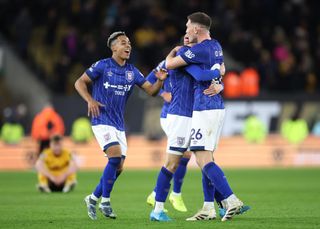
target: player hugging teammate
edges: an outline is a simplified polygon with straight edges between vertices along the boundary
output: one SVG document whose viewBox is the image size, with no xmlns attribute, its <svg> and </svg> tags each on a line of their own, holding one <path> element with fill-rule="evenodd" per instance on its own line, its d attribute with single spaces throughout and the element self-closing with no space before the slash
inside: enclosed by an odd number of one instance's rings
<svg viewBox="0 0 320 229">
<path fill-rule="evenodd" d="M 141 73 L 131 64 L 127 63 L 131 52 L 131 45 L 129 39 L 124 32 L 116 32 L 110 35 L 107 44 L 112 51 L 112 57 L 97 61 L 76 81 L 75 86 L 78 92 L 88 104 L 88 113 L 92 118 L 92 128 L 96 138 L 102 150 L 108 158 L 108 162 L 103 172 L 100 182 L 92 193 L 85 198 L 88 215 L 93 220 L 97 219 L 96 208 L 99 198 L 101 197 L 99 208 L 103 215 L 110 218 L 117 218 L 111 206 L 110 195 L 114 184 L 122 170 L 127 148 L 124 124 L 124 111 L 126 102 L 136 84 L 150 95 L 157 95 L 167 76 L 167 68 L 170 76 L 171 96 L 166 118 L 165 131 L 168 137 L 167 152 L 167 159 L 158 176 L 154 192 L 150 196 L 150 203 L 155 206 L 150 215 L 150 221 L 171 221 L 165 212 L 164 206 L 170 187 L 171 180 L 179 165 L 185 170 L 179 175 L 183 178 L 188 160 L 181 160 L 184 153 L 190 150 L 194 153 L 198 164 L 202 171 L 202 183 L 205 202 L 202 209 L 193 216 L 187 219 L 188 221 L 216 219 L 214 199 L 219 203 L 222 221 L 230 220 L 235 214 L 240 214 L 249 209 L 234 195 L 222 170 L 213 160 L 213 153 L 216 149 L 222 128 L 225 112 L 223 100 L 219 93 L 223 88 L 221 77 L 224 73 L 223 53 L 219 42 L 210 37 L 211 20 L 209 16 L 200 12 L 188 15 L 186 35 L 187 45 L 175 47 L 158 67 L 154 79 L 146 81 Z M 181 194 L 181 183 L 174 193 L 171 202 L 182 201 Z M 87 87 L 91 83 L 93 88 L 92 94 L 89 93 Z M 185 206 L 179 210 L 188 211 Z"/>
</svg>

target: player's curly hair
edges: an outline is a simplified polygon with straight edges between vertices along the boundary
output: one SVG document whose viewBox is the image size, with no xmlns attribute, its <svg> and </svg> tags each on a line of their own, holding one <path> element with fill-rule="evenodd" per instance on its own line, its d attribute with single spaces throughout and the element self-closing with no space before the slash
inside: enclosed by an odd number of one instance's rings
<svg viewBox="0 0 320 229">
<path fill-rule="evenodd" d="M 123 35 L 126 36 L 125 32 L 121 31 L 116 31 L 118 32 L 114 32 L 108 37 L 107 44 L 108 47 L 111 48 L 112 42 L 115 41 L 118 37 Z"/>
</svg>

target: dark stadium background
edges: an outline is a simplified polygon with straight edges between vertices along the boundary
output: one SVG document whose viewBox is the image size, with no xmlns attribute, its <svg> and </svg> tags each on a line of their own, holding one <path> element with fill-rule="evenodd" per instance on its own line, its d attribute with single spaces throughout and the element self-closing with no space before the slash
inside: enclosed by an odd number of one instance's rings
<svg viewBox="0 0 320 229">
<path fill-rule="evenodd" d="M 0 0 L 0 131 L 8 123 L 18 123 L 25 129 L 25 136 L 14 145 L 0 138 L 0 228 L 141 228 L 269 228 L 320 228 L 319 210 L 320 122 L 320 1 L 312 0 L 155 0 L 29 0 Z M 128 148 L 125 170 L 115 185 L 112 195 L 112 205 L 118 216 L 117 220 L 106 220 L 99 214 L 99 219 L 94 222 L 88 219 L 83 201 L 98 181 L 107 159 L 103 157 L 95 139 L 85 144 L 75 144 L 69 136 L 75 118 L 87 115 L 87 106 L 74 89 L 74 81 L 98 59 L 109 57 L 111 53 L 106 46 L 107 38 L 113 31 L 124 30 L 132 42 L 133 49 L 130 60 L 146 75 L 156 66 L 181 39 L 185 32 L 186 16 L 196 11 L 204 11 L 214 19 L 211 34 L 223 47 L 227 73 L 225 77 L 226 118 L 218 150 L 214 155 L 215 159 L 223 168 L 233 189 L 241 200 L 252 207 L 248 213 L 235 218 L 232 222 L 223 223 L 218 220 L 193 224 L 184 221 L 202 207 L 201 174 L 192 156 L 183 187 L 183 196 L 189 211 L 185 213 L 176 212 L 167 202 L 168 213 L 175 221 L 169 224 L 155 224 L 149 221 L 150 207 L 146 205 L 146 197 L 153 188 L 158 171 L 165 158 L 166 139 L 158 121 L 162 102 L 161 98 L 152 98 L 136 88 L 127 105 L 126 117 Z M 64 119 L 66 130 L 65 146 L 75 153 L 80 166 L 77 189 L 68 194 L 40 194 L 36 188 L 37 176 L 34 167 L 37 144 L 30 136 L 32 121 L 37 113 L 49 102 Z M 246 90 L 246 84 L 239 86 L 244 75 L 245 69 L 255 73 L 258 84 L 254 85 L 254 94 Z M 237 80 L 237 90 L 230 89 L 229 79 Z M 248 124 L 252 115 L 258 119 Z"/>
<path fill-rule="evenodd" d="M 93 0 L 85 1 L 78 0 L 60 1 L 37 1 L 1 0 L 0 4 L 1 60 L 1 92 L 0 107 L 2 111 L 7 107 L 14 109 L 19 103 L 27 106 L 27 118 L 23 123 L 28 133 L 31 119 L 47 101 L 51 101 L 65 120 L 68 134 L 72 122 L 78 115 L 86 114 L 86 107 L 75 91 L 73 85 L 75 80 L 87 68 L 98 59 L 108 57 L 110 53 L 106 46 L 106 40 L 111 31 L 124 30 L 131 39 L 133 46 L 131 61 L 146 75 L 162 60 L 173 46 L 178 43 L 185 30 L 186 16 L 195 11 L 206 11 L 213 19 L 212 35 L 221 42 L 224 50 L 227 71 L 235 71 L 239 73 L 246 67 L 254 67 L 258 71 L 260 78 L 260 91 L 258 96 L 251 98 L 234 98 L 243 101 L 278 100 L 295 103 L 301 108 L 305 102 L 318 101 L 319 96 L 320 32 L 318 10 L 320 6 L 319 1 L 277 1 L 273 0 L 263 1 L 198 1 L 194 0 L 180 1 L 130 1 L 126 0 L 100 1 Z M 137 90 L 130 100 L 127 112 L 127 124 L 131 132 L 142 132 L 145 110 L 161 106 L 160 99 L 146 99 L 145 94 Z M 7 48 L 18 57 L 19 62 L 42 89 L 38 90 L 30 81 L 21 82 L 24 89 L 18 88 L 15 76 L 20 74 L 16 68 L 8 69 L 12 60 L 6 52 Z M 280 61 L 275 51 L 284 47 L 286 51 L 286 59 Z M 307 120 L 310 130 L 316 121 L 315 115 Z M 278 125 L 274 124 L 270 131 L 279 131 Z M 30 94 L 21 90 L 34 91 L 32 99 Z M 5 121 L 1 111 L 0 123 Z M 19 81 L 23 81 L 24 77 L 20 75 Z M 13 61 L 13 67 L 18 65 Z"/>
</svg>

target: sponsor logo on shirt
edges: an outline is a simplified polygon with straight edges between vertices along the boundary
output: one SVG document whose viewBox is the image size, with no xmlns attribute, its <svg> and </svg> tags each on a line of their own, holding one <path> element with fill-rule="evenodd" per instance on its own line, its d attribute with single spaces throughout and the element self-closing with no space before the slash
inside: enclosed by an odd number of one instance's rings
<svg viewBox="0 0 320 229">
<path fill-rule="evenodd" d="M 125 73 L 126 79 L 128 82 L 132 82 L 134 78 L 134 73 L 131 71 L 126 71 Z"/>
<path fill-rule="evenodd" d="M 218 51 L 215 51 L 215 56 L 218 57 L 223 56 L 223 54 L 222 50 Z"/>
<path fill-rule="evenodd" d="M 193 54 L 191 50 L 188 50 L 185 52 L 185 56 L 190 59 L 192 59 L 194 56 L 195 58 L 195 56 L 194 52 Z"/>
<path fill-rule="evenodd" d="M 93 68 L 97 66 L 99 62 L 98 60 L 97 62 L 96 62 L 93 64 L 92 65 L 89 69 L 90 72 L 93 72 Z"/>
<path fill-rule="evenodd" d="M 110 88 L 115 90 L 115 95 L 120 95 L 124 96 L 126 91 L 127 92 L 131 90 L 132 85 L 117 85 L 109 84 L 109 82 L 106 82 L 102 85 L 104 85 L 105 89 L 109 89 Z"/>
</svg>

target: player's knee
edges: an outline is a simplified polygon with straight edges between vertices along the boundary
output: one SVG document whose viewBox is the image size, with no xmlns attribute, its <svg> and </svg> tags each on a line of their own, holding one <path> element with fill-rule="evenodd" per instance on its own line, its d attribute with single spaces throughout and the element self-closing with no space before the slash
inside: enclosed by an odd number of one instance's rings
<svg viewBox="0 0 320 229">
<path fill-rule="evenodd" d="M 179 164 L 177 161 L 173 160 L 169 161 L 167 161 L 165 165 L 165 168 L 171 172 L 174 173 L 176 171 Z"/>
<path fill-rule="evenodd" d="M 104 151 L 106 155 L 110 158 L 115 157 L 121 157 L 122 154 L 121 150 L 120 145 L 113 145 L 115 146 L 111 146 Z"/>
<path fill-rule="evenodd" d="M 202 167 L 201 164 L 202 166 L 201 159 L 200 158 L 196 157 L 196 162 L 199 167 L 202 168 Z"/>
<path fill-rule="evenodd" d="M 184 153 L 183 158 L 185 158 L 190 159 L 192 155 L 192 152 L 190 151 L 188 151 Z"/>
<path fill-rule="evenodd" d="M 196 161 L 198 166 L 202 169 L 206 164 L 210 162 L 211 161 L 206 160 L 205 158 L 197 157 L 196 156 Z"/>
</svg>

